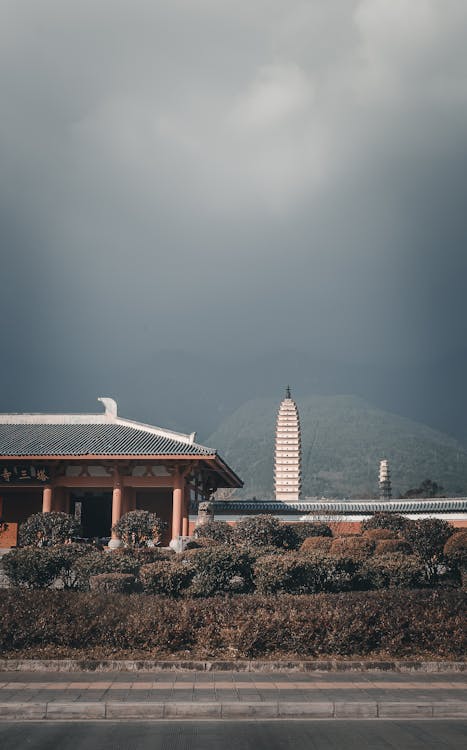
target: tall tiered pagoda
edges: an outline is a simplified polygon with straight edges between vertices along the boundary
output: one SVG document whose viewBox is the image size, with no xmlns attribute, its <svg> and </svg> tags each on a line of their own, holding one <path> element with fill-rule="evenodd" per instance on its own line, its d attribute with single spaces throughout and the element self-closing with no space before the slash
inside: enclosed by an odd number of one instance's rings
<svg viewBox="0 0 467 750">
<path fill-rule="evenodd" d="M 278 413 L 277 420 L 275 450 L 275 500 L 286 500 L 295 501 L 300 498 L 301 490 L 301 440 L 299 415 L 297 406 L 291 395 L 290 387 L 287 385 L 285 398 L 281 402 Z"/>
</svg>

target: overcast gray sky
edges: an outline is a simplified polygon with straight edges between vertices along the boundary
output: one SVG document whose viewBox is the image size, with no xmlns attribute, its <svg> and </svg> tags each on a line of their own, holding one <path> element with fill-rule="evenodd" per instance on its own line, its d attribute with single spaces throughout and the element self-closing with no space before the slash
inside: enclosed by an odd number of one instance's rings
<svg viewBox="0 0 467 750">
<path fill-rule="evenodd" d="M 467 322 L 465 295 L 467 263 L 467 2 L 461 0 L 45 0 L 0 0 L 0 192 L 2 356 L 2 409 L 43 408 L 53 402 L 58 376 L 73 410 L 81 387 L 92 391 L 107 384 L 102 374 L 132 362 L 135 370 L 157 361 L 159 350 L 174 349 L 209 356 L 245 357 L 292 348 L 323 359 L 368 365 L 418 366 L 451 357 L 465 369 Z"/>
</svg>

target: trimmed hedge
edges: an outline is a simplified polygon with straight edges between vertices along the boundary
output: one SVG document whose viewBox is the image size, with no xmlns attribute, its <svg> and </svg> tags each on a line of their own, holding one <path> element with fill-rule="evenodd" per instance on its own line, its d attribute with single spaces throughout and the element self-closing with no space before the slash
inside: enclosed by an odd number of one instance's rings
<svg viewBox="0 0 467 750">
<path fill-rule="evenodd" d="M 402 539 L 383 539 L 377 543 L 374 551 L 374 555 L 384 555 L 392 553 L 400 553 L 408 555 L 412 553 L 412 549 L 409 543 Z"/>
<path fill-rule="evenodd" d="M 357 561 L 361 561 L 366 559 L 373 553 L 375 546 L 374 542 L 363 537 L 357 536 L 351 536 L 349 537 L 340 537 L 333 540 L 330 551 L 331 554 L 340 557 L 345 557 Z"/>
<path fill-rule="evenodd" d="M 300 548 L 301 552 L 314 552 L 316 551 L 329 552 L 333 541 L 332 537 L 326 536 L 315 536 L 304 539 Z"/>
<path fill-rule="evenodd" d="M 406 531 L 411 525 L 413 522 L 401 515 L 390 512 L 379 511 L 374 513 L 370 518 L 362 522 L 361 527 L 363 532 L 372 529 L 382 528 L 385 529 L 389 529 L 404 536 Z"/>
<path fill-rule="evenodd" d="M 207 539 L 213 542 L 224 544 L 228 544 L 232 541 L 233 533 L 233 529 L 227 522 L 219 520 L 220 521 L 212 520 L 195 528 L 194 533 L 194 538 L 197 540 Z"/>
<path fill-rule="evenodd" d="M 378 589 L 399 587 L 408 589 L 421 587 L 425 580 L 425 567 L 418 557 L 401 553 L 390 553 L 392 554 L 379 555 L 371 558 L 364 562 L 359 571 L 359 577 L 363 588 L 374 588 Z"/>
<path fill-rule="evenodd" d="M 455 658 L 464 657 L 466 649 L 465 616 L 465 597 L 460 590 L 437 590 L 399 591 L 395 589 L 386 591 L 275 597 L 255 595 L 204 599 L 180 599 L 175 607 L 172 599 L 151 596 L 45 591 L 3 591 L 2 596 L 2 616 L 0 620 L 0 653 L 4 656 L 91 658 L 160 658 L 168 656 L 202 658 L 366 657 L 409 658 L 418 657 Z"/>
<path fill-rule="evenodd" d="M 237 524 L 234 530 L 233 538 L 233 542 L 237 544 L 248 548 L 253 547 L 270 546 L 288 549 L 295 549 L 298 545 L 298 538 L 291 525 L 280 522 L 277 518 L 271 515 L 262 515 L 260 516 L 248 516 L 241 519 Z"/>
<path fill-rule="evenodd" d="M 392 539 L 396 539 L 397 535 L 393 530 L 385 528 L 377 528 L 373 528 L 363 531 L 363 537 L 371 540 L 377 542 L 383 540 Z"/>
<path fill-rule="evenodd" d="M 118 573 L 107 573 L 90 577 L 90 587 L 91 591 L 96 591 L 108 593 L 115 593 L 128 594 L 136 590 L 136 581 L 134 576 L 130 574 Z"/>
<path fill-rule="evenodd" d="M 307 538 L 316 537 L 332 537 L 332 530 L 328 524 L 321 522 L 304 521 L 300 522 L 295 522 L 290 525 L 298 540 L 298 545 L 301 545 Z"/>
<path fill-rule="evenodd" d="M 189 587 L 195 571 L 193 565 L 188 559 L 179 561 L 174 561 L 169 563 L 161 561 L 142 566 L 140 570 L 140 580 L 144 592 L 150 594 L 158 594 L 166 596 L 177 597 Z"/>
</svg>

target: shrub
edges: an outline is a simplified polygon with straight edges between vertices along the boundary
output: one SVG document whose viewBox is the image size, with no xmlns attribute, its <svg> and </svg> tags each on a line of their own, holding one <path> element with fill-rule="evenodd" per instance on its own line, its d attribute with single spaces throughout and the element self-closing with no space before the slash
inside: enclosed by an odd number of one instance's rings
<svg viewBox="0 0 467 750">
<path fill-rule="evenodd" d="M 467 528 L 452 534 L 445 543 L 443 551 L 445 558 L 458 579 L 460 581 L 467 568 Z"/>
<path fill-rule="evenodd" d="M 91 591 L 96 591 L 108 593 L 128 594 L 135 590 L 136 584 L 135 578 L 132 574 L 116 573 L 105 573 L 103 574 L 95 575 L 90 577 L 90 587 Z"/>
<path fill-rule="evenodd" d="M 45 548 L 25 547 L 12 550 L 2 557 L 2 561 L 4 570 L 12 585 L 34 589 L 46 588 L 52 584 L 57 576 L 57 565 L 56 560 L 50 548 Z"/>
<path fill-rule="evenodd" d="M 418 555 L 425 565 L 426 575 L 428 580 L 433 583 L 437 581 L 440 564 L 444 561 L 444 556 L 443 552 L 445 544 L 454 531 L 453 527 L 447 522 L 441 519 L 436 519 L 430 518 L 416 521 L 411 524 L 407 529 L 405 533 L 405 537 L 412 547 L 414 553 Z"/>
<path fill-rule="evenodd" d="M 164 530 L 167 528 L 167 523 L 159 518 L 156 514 L 143 510 L 135 510 L 124 514 L 112 528 L 112 532 L 116 534 L 126 547 L 136 548 L 147 546 L 148 542 L 156 544 L 160 544 Z"/>
<path fill-rule="evenodd" d="M 304 521 L 300 522 L 295 522 L 290 525 L 298 540 L 298 547 L 303 543 L 305 539 L 313 537 L 332 537 L 332 532 L 330 527 L 326 523 L 309 521 Z"/>
<path fill-rule="evenodd" d="M 269 546 L 290 549 L 296 548 L 298 544 L 298 539 L 290 524 L 281 523 L 276 517 L 269 515 L 254 516 L 246 517 L 238 522 L 234 530 L 233 541 L 238 544 L 248 548 L 253 547 Z"/>
<path fill-rule="evenodd" d="M 318 551 L 329 552 L 333 541 L 332 537 L 326 536 L 312 536 L 304 539 L 300 548 L 301 552 Z"/>
<path fill-rule="evenodd" d="M 76 559 L 73 565 L 72 569 L 75 576 L 75 587 L 83 591 L 89 590 L 90 582 L 90 577 L 106 573 L 120 573 L 129 574 L 136 576 L 139 570 L 140 564 L 132 555 L 115 552 L 102 552 L 97 550 L 93 550 L 85 555 Z"/>
<path fill-rule="evenodd" d="M 80 531 L 80 527 L 74 517 L 66 513 L 58 512 L 52 512 L 44 513 L 40 512 L 32 515 L 20 526 L 19 533 L 19 543 L 21 547 L 32 546 L 38 547 L 60 545 L 79 535 Z"/>
<path fill-rule="evenodd" d="M 140 579 L 144 592 L 150 594 L 156 594 L 174 597 L 179 596 L 190 584 L 195 572 L 193 566 L 187 559 L 168 562 L 160 561 L 142 566 L 140 570 Z"/>
<path fill-rule="evenodd" d="M 384 539 L 378 542 L 377 542 L 374 553 L 376 555 L 384 555 L 393 553 L 410 554 L 412 553 L 412 549 L 410 545 L 405 540 L 401 539 Z"/>
<path fill-rule="evenodd" d="M 143 565 L 162 560 L 171 560 L 175 558 L 176 554 L 173 549 L 157 547 L 145 547 L 135 548 L 121 547 L 108 554 L 118 557 L 124 557 L 136 562 L 140 565 Z"/>
<path fill-rule="evenodd" d="M 350 537 L 340 537 L 333 540 L 330 551 L 331 555 L 350 559 L 356 561 L 361 561 L 367 558 L 373 553 L 375 546 L 374 542 L 366 538 L 359 536 L 354 536 Z"/>
<path fill-rule="evenodd" d="M 4 658 L 77 658 L 83 659 L 128 658 L 152 659 L 173 657 L 211 659 L 235 658 L 239 659 L 292 658 L 417 658 L 456 659 L 464 657 L 466 651 L 465 614 L 465 595 L 459 590 L 391 590 L 293 596 L 287 594 L 277 597 L 256 594 L 204 599 L 179 599 L 174 607 L 173 599 L 157 596 L 106 594 L 98 592 L 17 591 L 5 590 L 2 594 L 2 615 L 0 619 L 0 652 Z"/>
<path fill-rule="evenodd" d="M 193 558 L 194 575 L 189 593 L 195 596 L 209 596 L 232 591 L 232 579 L 235 579 L 233 589 L 238 592 L 239 586 L 239 578 L 243 579 L 242 590 L 246 592 L 252 589 L 252 557 L 245 551 L 234 549 L 227 549 L 219 547 L 197 550 Z"/>
<path fill-rule="evenodd" d="M 399 534 L 403 535 L 412 522 L 404 517 L 396 513 L 377 511 L 370 518 L 362 522 L 362 531 L 365 531 L 378 528 L 389 529 Z"/>
<path fill-rule="evenodd" d="M 277 556 L 265 555 L 256 560 L 254 567 L 254 580 L 257 591 L 264 594 L 291 593 L 309 593 L 311 589 L 312 565 L 306 557 L 293 552 L 289 552 L 283 555 Z"/>
<path fill-rule="evenodd" d="M 194 531 L 194 537 L 196 540 L 209 539 L 207 540 L 223 544 L 228 544 L 231 542 L 233 535 L 233 529 L 226 521 L 220 521 L 212 520 L 204 524 L 196 527 Z"/>
<path fill-rule="evenodd" d="M 367 560 L 363 563 L 360 569 L 359 574 L 366 587 L 379 589 L 384 588 L 392 588 L 396 587 L 413 588 L 420 587 L 423 583 L 425 579 L 425 574 L 424 567 L 419 558 L 415 556 L 398 553 L 392 553 L 392 554 L 380 555 Z"/>
<path fill-rule="evenodd" d="M 383 540 L 394 539 L 398 536 L 393 530 L 385 528 L 378 528 L 380 527 L 366 530 L 363 533 L 363 537 L 371 540 L 372 541 L 377 542 Z"/>
</svg>

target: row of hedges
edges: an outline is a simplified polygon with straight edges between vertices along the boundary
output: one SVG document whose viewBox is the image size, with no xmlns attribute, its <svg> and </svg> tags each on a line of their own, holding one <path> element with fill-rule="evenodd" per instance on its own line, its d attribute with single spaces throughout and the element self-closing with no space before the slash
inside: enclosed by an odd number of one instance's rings
<svg viewBox="0 0 467 750">
<path fill-rule="evenodd" d="M 204 658 L 250 658 L 294 656 L 305 658 L 331 656 L 353 657 L 386 656 L 397 658 L 434 655 L 438 658 L 460 657 L 465 654 L 465 602 L 460 591 L 450 590 L 403 592 L 394 591 L 341 594 L 322 594 L 300 597 L 288 595 L 279 598 L 261 595 L 181 600 L 175 608 L 171 599 L 147 596 L 142 607 L 139 597 L 91 593 L 6 591 L 3 595 L 2 614 L 0 621 L 0 654 L 12 656 L 21 654 L 32 657 L 69 657 L 106 658 L 131 654 L 133 658 L 157 658 L 169 656 Z"/>
<path fill-rule="evenodd" d="M 345 539 L 335 539 L 332 545 L 339 543 L 336 550 L 326 551 L 309 547 L 308 540 L 304 542 L 302 551 L 281 551 L 276 548 L 248 549 L 224 546 L 191 549 L 180 555 L 158 549 L 120 550 L 109 553 L 91 549 L 82 545 L 67 545 L 51 548 L 22 548 L 12 551 L 3 558 L 3 567 L 13 586 L 37 589 L 60 585 L 64 588 L 85 591 L 90 589 L 120 592 L 138 591 L 169 596 L 186 596 L 207 597 L 224 593 L 311 593 L 401 587 L 412 588 L 433 583 L 433 578 L 425 563 L 419 557 L 398 552 L 369 556 L 349 543 L 360 542 L 370 544 L 364 539 Z M 454 563 L 450 569 L 445 568 L 445 575 L 450 574 L 452 580 L 460 582 L 460 574 Z"/>
</svg>

